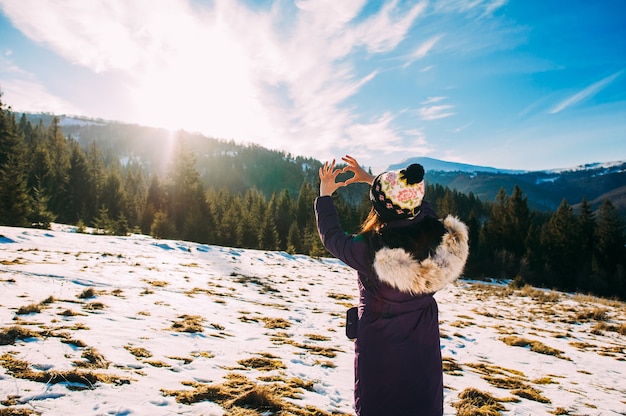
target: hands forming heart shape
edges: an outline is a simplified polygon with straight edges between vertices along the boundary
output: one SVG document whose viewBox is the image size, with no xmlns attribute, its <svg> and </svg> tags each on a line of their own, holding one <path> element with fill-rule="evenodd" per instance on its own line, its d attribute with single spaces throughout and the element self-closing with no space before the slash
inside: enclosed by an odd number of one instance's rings
<svg viewBox="0 0 626 416">
<path fill-rule="evenodd" d="M 319 171 L 320 183 L 320 196 L 330 196 L 338 188 L 346 186 L 350 184 L 359 182 L 371 184 L 375 177 L 366 172 L 353 157 L 347 155 L 341 158 L 348 166 L 341 169 L 335 169 L 335 159 L 331 163 L 325 162 Z M 353 175 L 345 180 L 337 182 L 337 176 L 350 171 Z"/>
</svg>

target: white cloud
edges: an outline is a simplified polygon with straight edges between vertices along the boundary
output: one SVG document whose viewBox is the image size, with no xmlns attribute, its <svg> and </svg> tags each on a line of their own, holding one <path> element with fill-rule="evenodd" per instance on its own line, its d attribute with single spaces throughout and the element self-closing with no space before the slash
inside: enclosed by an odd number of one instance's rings
<svg viewBox="0 0 626 416">
<path fill-rule="evenodd" d="M 562 101 L 549 111 L 549 113 L 554 114 L 558 113 L 573 105 L 586 99 L 598 93 L 619 77 L 624 71 L 622 70 L 610 75 L 599 81 L 594 83 L 573 95 Z"/>
<path fill-rule="evenodd" d="M 456 113 L 448 111 L 455 107 L 451 105 L 433 105 L 431 106 L 426 106 L 419 109 L 418 113 L 422 119 L 427 121 L 439 119 L 448 117 L 453 115 Z"/>
<path fill-rule="evenodd" d="M 406 61 L 403 66 L 405 68 L 409 66 L 416 61 L 426 56 L 435 45 L 439 41 L 443 35 L 438 35 L 432 37 L 424 42 L 416 48 Z"/>
<path fill-rule="evenodd" d="M 17 80 L 13 79 L 0 85 L 0 89 L 3 93 L 3 101 L 11 106 L 12 110 L 18 112 L 28 112 L 32 111 L 58 114 L 79 115 L 84 115 L 80 109 L 63 99 L 49 92 L 45 87 L 38 83 L 26 80 Z"/>
<path fill-rule="evenodd" d="M 472 14 L 481 17 L 491 16 L 496 10 L 504 6 L 507 2 L 507 0 L 443 0 L 435 3 L 435 8 L 437 11 L 451 13 L 453 12 L 458 13 L 463 13 Z"/>
<path fill-rule="evenodd" d="M 448 97 L 442 96 L 432 96 L 434 97 L 429 97 L 424 101 L 420 104 L 426 105 L 431 104 L 445 100 Z"/>
<path fill-rule="evenodd" d="M 355 108 L 347 108 L 345 103 L 376 77 L 379 71 L 374 67 L 365 74 L 357 72 L 352 53 L 366 51 L 370 54 L 392 52 L 407 36 L 411 27 L 426 7 L 426 1 L 407 6 L 395 0 L 387 2 L 376 13 L 362 17 L 365 0 L 300 0 L 294 3 L 277 1 L 269 8 L 250 8 L 241 1 L 227 0 L 199 3 L 188 0 L 166 0 L 155 2 L 148 0 L 68 0 L 61 2 L 40 2 L 36 0 L 0 0 L 4 12 L 16 27 L 32 40 L 47 47 L 70 62 L 100 73 L 119 76 L 125 85 L 135 113 L 120 115 L 118 119 L 151 125 L 199 131 L 217 137 L 260 142 L 267 146 L 307 155 L 314 155 L 321 149 L 329 149 L 347 141 L 359 148 L 367 126 L 384 134 L 376 139 L 376 146 L 391 150 L 399 148 L 401 139 L 392 126 L 393 119 L 384 114 L 374 123 L 360 123 L 360 115 Z M 437 41 L 437 36 L 425 42 L 413 53 L 413 60 L 429 52 Z"/>
</svg>

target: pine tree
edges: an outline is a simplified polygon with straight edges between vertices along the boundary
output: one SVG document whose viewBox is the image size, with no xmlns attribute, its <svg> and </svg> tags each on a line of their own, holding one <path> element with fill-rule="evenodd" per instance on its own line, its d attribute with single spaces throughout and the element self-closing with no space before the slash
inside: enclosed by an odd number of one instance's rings
<svg viewBox="0 0 626 416">
<path fill-rule="evenodd" d="M 97 218 L 94 218 L 94 229 L 95 227 L 94 234 L 113 234 L 114 227 L 114 223 L 109 214 L 108 209 L 103 205 L 98 212 Z"/>
<path fill-rule="evenodd" d="M 150 229 L 150 235 L 156 238 L 172 238 L 176 231 L 173 223 L 166 213 L 162 211 L 159 211 L 155 213 L 153 222 Z"/>
<path fill-rule="evenodd" d="M 187 148 L 184 138 L 180 136 L 177 143 L 177 147 L 175 152 L 173 161 L 168 171 L 168 180 L 166 185 L 167 205 L 168 216 L 171 220 L 176 231 L 180 237 L 184 238 L 183 231 L 190 229 L 185 226 L 187 212 L 195 212 L 199 213 L 208 212 L 205 196 L 204 187 L 200 180 L 200 176 L 196 168 L 196 161 L 194 153 Z"/>
<path fill-rule="evenodd" d="M 272 205 L 274 208 L 274 220 L 278 237 L 278 246 L 280 250 L 286 250 L 289 231 L 291 225 L 295 218 L 294 211 L 294 204 L 287 189 L 284 189 L 277 197 L 274 193 L 273 199 L 274 203 Z"/>
<path fill-rule="evenodd" d="M 70 164 L 68 172 L 68 211 L 66 216 L 73 224 L 81 219 L 85 220 L 88 216 L 90 202 L 89 198 L 91 193 L 90 190 L 91 185 L 89 181 L 89 174 L 86 155 L 76 140 L 70 142 Z"/>
<path fill-rule="evenodd" d="M 56 217 L 48 208 L 49 197 L 37 186 L 33 190 L 34 195 L 32 209 L 30 216 L 30 223 L 37 228 L 48 229 L 50 228 L 52 222 L 55 221 Z"/>
<path fill-rule="evenodd" d="M 139 163 L 131 160 L 125 169 L 124 188 L 126 195 L 126 206 L 124 210 L 127 214 L 130 225 L 134 227 L 139 225 L 141 216 L 147 193 L 147 186 L 143 172 Z"/>
<path fill-rule="evenodd" d="M 596 257 L 600 266 L 610 271 L 614 270 L 616 265 L 625 259 L 620 255 L 623 251 L 624 244 L 623 225 L 615 208 L 609 199 L 605 199 L 599 209 L 598 214 L 597 226 L 595 235 L 596 239 Z"/>
<path fill-rule="evenodd" d="M 0 91 L 0 224 L 14 226 L 27 226 L 31 208 L 31 201 L 28 193 L 24 146 L 22 137 L 16 133 L 15 120 L 11 114 L 10 109 L 6 109 L 1 99 L 2 95 Z"/>
<path fill-rule="evenodd" d="M 448 215 L 448 214 L 453 215 L 458 215 L 458 210 L 456 202 L 452 192 L 450 189 L 446 188 L 446 190 L 443 198 L 439 199 L 436 203 L 437 211 L 440 216 L 444 217 Z"/>
<path fill-rule="evenodd" d="M 106 176 L 104 166 L 104 157 L 95 140 L 90 145 L 87 152 L 88 186 L 87 191 L 87 195 L 85 195 L 86 207 L 85 221 L 90 222 L 96 216 L 101 205 L 100 199 L 103 185 Z"/>
<path fill-rule="evenodd" d="M 252 188 L 247 190 L 244 196 L 242 218 L 238 225 L 239 230 L 238 233 L 240 240 L 241 247 L 248 248 L 254 248 L 258 247 L 259 237 L 259 230 L 267 208 L 267 204 L 265 198 L 261 192 L 257 188 Z"/>
<path fill-rule="evenodd" d="M 150 184 L 148 188 L 145 202 L 142 209 L 140 224 L 139 225 L 143 233 L 148 234 L 151 232 L 151 228 L 157 212 L 163 212 L 165 209 L 166 197 L 165 192 L 157 175 L 153 174 L 150 179 Z"/>
<path fill-rule="evenodd" d="M 491 212 L 486 228 L 488 243 L 495 249 L 503 247 L 505 230 L 507 225 L 507 215 L 508 197 L 505 192 L 504 188 L 500 188 L 495 201 L 492 205 Z"/>
<path fill-rule="evenodd" d="M 102 188 L 100 201 L 102 206 L 106 207 L 111 218 L 117 218 L 124 213 L 124 209 L 126 205 L 126 195 L 120 172 L 115 169 L 111 169 L 108 173 Z"/>
<path fill-rule="evenodd" d="M 596 226 L 594 213 L 590 205 L 584 196 L 579 209 L 578 220 L 581 234 L 580 241 L 581 263 L 582 270 L 580 274 L 579 289 L 590 291 L 595 284 L 592 282 L 593 270 L 593 262 L 595 246 L 595 237 L 594 235 Z"/>
<path fill-rule="evenodd" d="M 564 198 L 562 202 L 547 224 L 545 224 L 542 230 L 541 239 L 549 269 L 554 279 L 553 282 L 554 286 L 563 290 L 571 290 L 576 289 L 577 276 L 580 270 L 580 230 L 579 225 L 572 209 Z"/>
<path fill-rule="evenodd" d="M 70 155 L 68 142 L 63 134 L 58 117 L 54 117 L 52 123 L 48 129 L 47 134 L 47 149 L 50 156 L 51 164 L 51 177 L 49 182 L 44 184 L 47 188 L 47 194 L 50 195 L 50 205 L 53 212 L 58 215 L 61 221 L 69 220 L 67 198 L 70 161 Z"/>
<path fill-rule="evenodd" d="M 521 258 L 526 251 L 526 242 L 531 221 L 531 215 L 527 201 L 527 197 L 523 197 L 522 189 L 516 184 L 513 191 L 507 202 L 507 224 L 505 228 L 503 245 L 506 249 L 514 254 L 517 259 Z"/>
<path fill-rule="evenodd" d="M 258 233 L 259 249 L 264 250 L 276 250 L 278 247 L 278 234 L 276 230 L 276 225 L 274 221 L 274 214 L 273 216 L 274 208 L 272 202 L 270 202 L 267 209 L 266 209 L 259 228 Z"/>
<path fill-rule="evenodd" d="M 291 254 L 302 253 L 303 243 L 302 241 L 303 239 L 296 221 L 293 221 L 289 229 L 287 237 L 287 246 L 286 251 Z"/>
</svg>

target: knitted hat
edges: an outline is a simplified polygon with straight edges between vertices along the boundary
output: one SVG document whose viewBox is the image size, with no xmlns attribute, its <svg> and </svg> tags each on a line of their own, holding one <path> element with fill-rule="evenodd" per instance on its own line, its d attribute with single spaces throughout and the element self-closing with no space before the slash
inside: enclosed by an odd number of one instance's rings
<svg viewBox="0 0 626 416">
<path fill-rule="evenodd" d="M 370 199 L 374 208 L 381 220 L 386 221 L 390 220 L 412 218 L 419 214 L 424 194 L 424 170 L 421 164 L 411 164 L 406 169 L 384 172 L 377 176 L 374 180 L 370 189 Z"/>
</svg>

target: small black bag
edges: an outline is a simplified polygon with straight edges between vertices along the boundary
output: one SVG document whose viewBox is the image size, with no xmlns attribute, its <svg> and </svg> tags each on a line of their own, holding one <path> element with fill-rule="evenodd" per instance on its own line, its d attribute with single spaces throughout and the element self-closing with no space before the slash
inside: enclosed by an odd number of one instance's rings
<svg viewBox="0 0 626 416">
<path fill-rule="evenodd" d="M 358 318 L 358 307 L 352 307 L 347 310 L 346 317 L 346 335 L 348 339 L 352 340 L 357 338 Z"/>
</svg>

